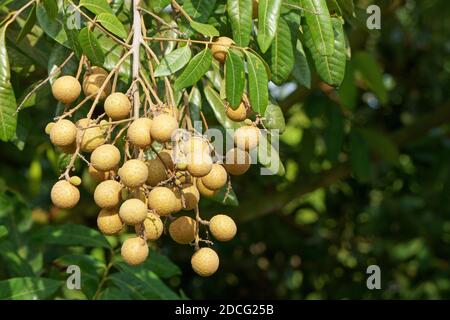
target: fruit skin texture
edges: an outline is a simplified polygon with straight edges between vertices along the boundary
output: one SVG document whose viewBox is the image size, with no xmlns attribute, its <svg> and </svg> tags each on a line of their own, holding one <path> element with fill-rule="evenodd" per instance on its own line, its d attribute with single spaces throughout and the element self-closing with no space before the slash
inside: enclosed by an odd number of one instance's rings
<svg viewBox="0 0 450 320">
<path fill-rule="evenodd" d="M 65 104 L 69 104 L 75 101 L 79 96 L 81 92 L 81 86 L 79 82 L 75 77 L 71 76 L 62 76 L 55 81 L 52 86 L 52 92 L 55 99 Z"/>
<path fill-rule="evenodd" d="M 143 222 L 147 216 L 147 205 L 142 201 L 138 199 L 128 199 L 120 205 L 119 213 L 120 217 L 125 224 L 130 225 L 136 225 Z"/>
<path fill-rule="evenodd" d="M 232 218 L 226 215 L 220 214 L 212 217 L 209 224 L 209 228 L 212 235 L 219 241 L 228 241 L 234 238 L 235 234 L 236 236 L 237 229 L 236 225 Z"/>
<path fill-rule="evenodd" d="M 196 180 L 196 185 L 198 190 L 201 195 L 207 198 L 211 198 L 212 197 L 216 194 L 218 190 L 213 190 L 209 189 L 205 186 L 204 185 L 200 177 L 197 179 Z"/>
<path fill-rule="evenodd" d="M 230 106 L 226 109 L 226 113 L 227 117 L 233 121 L 237 122 L 241 122 L 245 120 L 247 117 L 247 110 L 244 102 L 241 102 L 237 109 L 233 110 Z"/>
<path fill-rule="evenodd" d="M 149 250 L 148 246 L 144 239 L 137 237 L 126 239 L 121 248 L 121 254 L 125 262 L 131 265 L 138 265 L 144 262 L 148 256 Z"/>
<path fill-rule="evenodd" d="M 91 68 L 92 73 L 85 76 L 83 82 L 83 91 L 86 97 L 92 95 L 91 99 L 94 100 L 98 93 L 100 88 L 103 84 L 108 76 L 108 72 L 100 67 L 95 66 Z M 100 95 L 100 100 L 104 100 L 108 96 L 110 95 L 111 89 L 111 84 L 109 80 L 104 89 Z"/>
<path fill-rule="evenodd" d="M 158 215 L 162 216 L 166 216 L 172 213 L 179 211 L 179 199 L 172 190 L 166 187 L 156 187 L 151 190 L 148 196 L 148 204 L 150 208 L 155 210 Z"/>
<path fill-rule="evenodd" d="M 149 172 L 147 180 L 147 184 L 151 186 L 155 186 L 162 181 L 166 180 L 168 177 L 166 170 L 166 166 L 169 169 L 173 169 L 173 162 L 172 158 L 170 154 L 167 150 L 162 150 L 164 151 L 159 152 L 157 156 L 153 159 L 147 161 L 148 171 Z"/>
<path fill-rule="evenodd" d="M 200 201 L 200 195 L 199 191 L 195 185 L 191 184 L 188 184 L 183 186 L 182 191 L 184 199 L 184 203 L 185 205 L 182 210 L 188 211 L 192 210 L 197 206 L 199 201 Z M 181 205 L 182 207 L 183 203 L 180 196 Z"/>
<path fill-rule="evenodd" d="M 100 183 L 96 188 L 94 192 L 94 200 L 97 205 L 102 208 L 109 208 L 118 206 L 121 200 L 121 193 L 122 187 L 120 183 L 116 181 L 112 180 L 107 180 Z"/>
<path fill-rule="evenodd" d="M 187 169 L 192 176 L 197 177 L 201 177 L 205 176 L 211 171 L 212 167 L 212 160 L 210 155 L 204 152 L 193 152 L 195 153 L 190 153 L 186 158 L 188 162 Z"/>
<path fill-rule="evenodd" d="M 100 171 L 107 171 L 112 170 L 117 167 L 120 161 L 121 157 L 119 149 L 115 146 L 110 144 L 105 144 L 98 147 L 92 152 L 90 160 L 92 166 L 96 169 Z"/>
<path fill-rule="evenodd" d="M 152 126 L 150 131 L 151 133 L 151 137 L 155 140 L 159 142 L 165 142 L 170 141 L 173 133 L 178 127 L 178 123 L 176 119 L 172 116 L 164 113 L 157 116 L 153 119 Z"/>
<path fill-rule="evenodd" d="M 97 225 L 99 229 L 103 234 L 108 235 L 113 235 L 118 233 L 124 228 L 124 224 L 119 215 L 117 208 L 102 208 L 97 218 Z"/>
<path fill-rule="evenodd" d="M 241 149 L 247 151 L 254 148 L 258 146 L 260 137 L 260 132 L 258 128 L 254 126 L 242 126 L 235 131 L 234 140 L 236 146 Z"/>
<path fill-rule="evenodd" d="M 131 188 L 138 187 L 144 184 L 148 177 L 148 170 L 147 166 L 142 160 L 132 159 L 125 162 L 123 166 L 118 170 L 118 174 L 120 177 L 122 183 L 126 186 Z"/>
<path fill-rule="evenodd" d="M 196 225 L 195 220 L 188 216 L 181 216 L 175 220 L 170 224 L 169 229 L 169 233 L 172 239 L 176 242 L 180 244 L 188 244 L 194 241 L 195 237 Z"/>
<path fill-rule="evenodd" d="M 142 226 L 142 224 L 138 224 L 135 226 L 135 230 L 138 234 L 144 231 L 145 231 L 145 235 L 147 239 L 148 240 L 152 241 L 156 240 L 160 238 L 163 232 L 164 228 L 163 223 L 160 217 L 157 215 L 151 212 L 149 212 L 146 219 L 144 221 Z M 144 230 L 141 229 L 144 228 Z"/>
<path fill-rule="evenodd" d="M 203 277 L 207 277 L 210 276 L 216 272 L 219 266 L 219 258 L 216 252 L 212 248 L 203 247 L 194 253 L 191 259 L 191 264 L 194 271 L 199 275 Z"/>
<path fill-rule="evenodd" d="M 151 136 L 150 132 L 152 124 L 152 120 L 148 118 L 139 118 L 131 123 L 131 124 L 127 131 L 127 137 L 130 142 L 135 146 L 142 148 L 147 148 L 152 142 Z"/>
<path fill-rule="evenodd" d="M 65 180 L 60 180 L 54 184 L 51 190 L 51 199 L 54 205 L 59 208 L 64 209 L 70 209 L 76 206 L 76 205 L 80 199 L 80 193 L 78 189 L 67 181 Z"/>
<path fill-rule="evenodd" d="M 225 161 L 223 165 L 228 173 L 232 175 L 241 175 L 248 171 L 251 164 L 251 160 L 250 156 L 247 151 L 242 150 L 237 148 L 233 148 L 228 151 L 225 157 Z"/>
<path fill-rule="evenodd" d="M 212 167 L 211 171 L 205 176 L 201 178 L 203 185 L 207 188 L 211 190 L 217 190 L 221 188 L 226 184 L 227 180 L 228 177 L 227 172 L 223 166 L 219 164 L 213 164 Z"/>
<path fill-rule="evenodd" d="M 190 139 L 182 143 L 182 149 L 184 153 L 184 154 L 188 154 L 196 152 L 206 152 L 210 151 L 210 147 L 208 142 L 204 139 L 200 137 L 191 137 Z"/>
<path fill-rule="evenodd" d="M 131 103 L 127 96 L 120 92 L 116 92 L 109 95 L 105 100 L 104 105 L 105 113 L 113 120 L 120 120 L 125 119 L 129 116 L 131 109 Z"/>
<path fill-rule="evenodd" d="M 77 136 L 77 141 L 80 141 L 80 145 L 81 151 L 87 152 L 91 152 L 101 145 L 105 143 L 105 138 L 104 133 L 99 126 L 96 126 L 96 123 L 86 118 L 78 120 L 77 125 L 78 129 Z M 92 126 L 90 129 L 84 129 L 89 127 Z"/>
<path fill-rule="evenodd" d="M 98 170 L 93 166 L 91 164 L 88 168 L 88 172 L 90 176 L 94 181 L 98 183 L 104 181 L 108 179 L 110 175 L 109 172 L 106 172 Z"/>
<path fill-rule="evenodd" d="M 222 63 L 224 63 L 230 46 L 234 44 L 233 40 L 227 37 L 219 37 L 213 44 L 211 48 L 213 56 L 216 60 Z"/>
<path fill-rule="evenodd" d="M 76 139 L 77 133 L 77 127 L 71 121 L 66 119 L 62 119 L 55 123 L 52 127 L 50 131 L 50 139 L 52 143 L 56 146 L 61 147 L 67 147 L 73 145 Z"/>
</svg>

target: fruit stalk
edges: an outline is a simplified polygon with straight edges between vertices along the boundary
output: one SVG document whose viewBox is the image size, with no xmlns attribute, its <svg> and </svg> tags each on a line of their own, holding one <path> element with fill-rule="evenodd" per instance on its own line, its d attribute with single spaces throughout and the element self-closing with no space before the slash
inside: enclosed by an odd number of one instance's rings
<svg viewBox="0 0 450 320">
<path fill-rule="evenodd" d="M 141 20 L 140 16 L 140 12 L 138 8 L 140 0 L 133 0 L 133 40 L 132 44 L 133 60 L 132 72 L 133 80 L 133 111 L 134 119 L 138 119 L 139 117 L 140 102 L 139 85 L 138 81 L 139 77 L 140 59 L 140 45 L 142 41 Z"/>
</svg>

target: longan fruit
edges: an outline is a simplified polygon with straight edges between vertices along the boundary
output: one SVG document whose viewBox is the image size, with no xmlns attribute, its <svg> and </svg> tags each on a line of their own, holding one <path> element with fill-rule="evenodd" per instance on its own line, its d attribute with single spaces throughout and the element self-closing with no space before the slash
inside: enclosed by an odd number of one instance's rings
<svg viewBox="0 0 450 320">
<path fill-rule="evenodd" d="M 164 228 L 163 223 L 161 219 L 158 215 L 151 212 L 149 212 L 146 218 L 142 224 L 138 224 L 135 226 L 135 230 L 137 234 L 144 232 L 147 239 L 147 240 L 154 241 L 160 238 L 163 232 Z"/>
<path fill-rule="evenodd" d="M 201 180 L 204 186 L 209 189 L 213 190 L 217 190 L 221 188 L 226 184 L 228 177 L 227 172 L 223 166 L 219 164 L 213 164 L 212 167 L 211 171 L 205 176 L 201 178 Z"/>
<path fill-rule="evenodd" d="M 78 120 L 77 125 L 78 129 L 77 136 L 77 141 L 80 141 L 80 147 L 82 151 L 87 152 L 91 152 L 101 145 L 104 144 L 105 140 L 104 131 L 92 120 L 86 118 Z"/>
<path fill-rule="evenodd" d="M 167 171 L 166 167 L 172 170 L 173 168 L 173 162 L 172 158 L 170 154 L 167 150 L 162 150 L 164 151 L 159 152 L 157 156 L 153 159 L 147 161 L 148 171 L 147 185 L 151 186 L 155 186 L 162 181 L 166 180 L 168 178 Z"/>
<path fill-rule="evenodd" d="M 77 186 L 81 185 L 82 181 L 80 177 L 76 176 L 71 176 L 73 177 L 70 177 L 69 181 L 73 186 Z"/>
<path fill-rule="evenodd" d="M 94 101 L 100 89 L 108 76 L 108 72 L 102 68 L 95 66 L 91 68 L 91 73 L 85 76 L 83 82 L 83 91 L 86 97 L 93 95 L 91 98 Z M 108 81 L 100 95 L 100 100 L 104 100 L 108 96 L 110 95 L 111 89 L 111 83 Z"/>
<path fill-rule="evenodd" d="M 221 63 L 224 63 L 226 59 L 228 51 L 231 45 L 233 45 L 235 42 L 231 39 L 227 37 L 219 37 L 218 39 L 214 41 L 211 48 L 212 52 L 214 58 Z"/>
<path fill-rule="evenodd" d="M 209 228 L 212 235 L 219 241 L 228 241 L 232 239 L 236 235 L 237 229 L 236 225 L 234 221 L 230 216 L 219 214 L 212 217 L 209 223 Z"/>
<path fill-rule="evenodd" d="M 234 138 L 235 145 L 240 149 L 248 151 L 258 146 L 260 137 L 260 132 L 258 128 L 254 126 L 248 125 L 246 125 L 239 128 L 235 131 Z"/>
<path fill-rule="evenodd" d="M 233 148 L 228 151 L 225 157 L 225 160 L 223 165 L 228 173 L 232 175 L 241 175 L 248 171 L 251 164 L 251 160 L 250 156 L 248 152 L 237 148 Z"/>
<path fill-rule="evenodd" d="M 179 211 L 179 199 L 174 192 L 170 189 L 166 187 L 156 187 L 150 191 L 148 197 L 148 202 L 149 208 L 154 209 L 158 215 L 162 216 L 166 216 L 173 213 Z"/>
<path fill-rule="evenodd" d="M 213 190 L 209 189 L 205 186 L 204 185 L 201 179 L 202 178 L 197 178 L 196 181 L 196 185 L 198 190 L 201 195 L 207 198 L 210 198 L 216 195 L 218 191 L 219 190 Z"/>
<path fill-rule="evenodd" d="M 120 217 L 125 224 L 130 225 L 136 225 L 143 222 L 146 218 L 148 209 L 146 203 L 138 199 L 128 199 L 128 200 L 124 201 L 120 207 L 119 212 Z"/>
<path fill-rule="evenodd" d="M 46 125 L 45 129 L 45 133 L 48 135 L 50 135 L 51 130 L 55 124 L 54 122 L 50 122 Z"/>
<path fill-rule="evenodd" d="M 136 159 L 132 159 L 125 162 L 122 167 L 118 170 L 118 174 L 120 178 L 122 183 L 126 186 L 132 188 L 138 187 L 142 185 L 147 181 L 148 175 L 148 170 L 147 165 L 143 161 Z"/>
<path fill-rule="evenodd" d="M 76 140 L 77 132 L 77 128 L 74 123 L 69 120 L 65 119 L 61 119 L 52 126 L 50 132 L 50 139 L 52 143 L 56 146 L 61 147 L 67 147 L 74 144 Z"/>
<path fill-rule="evenodd" d="M 151 132 L 151 137 L 155 140 L 159 142 L 165 142 L 170 141 L 173 133 L 178 127 L 178 123 L 175 117 L 168 114 L 163 113 L 155 117 L 153 120 L 150 132 Z"/>
<path fill-rule="evenodd" d="M 121 254 L 124 261 L 130 265 L 138 265 L 144 262 L 148 256 L 149 250 L 148 246 L 145 240 L 139 237 L 129 238 L 125 240 L 121 248 Z"/>
<path fill-rule="evenodd" d="M 181 191 L 183 195 L 184 199 L 184 205 L 183 210 L 188 211 L 193 210 L 198 204 L 200 200 L 200 195 L 199 191 L 195 185 L 191 184 L 187 184 L 183 186 Z M 183 204 L 182 200 L 180 199 L 181 203 Z"/>
<path fill-rule="evenodd" d="M 148 118 L 139 118 L 132 122 L 127 131 L 127 137 L 130 142 L 135 146 L 142 148 L 146 148 L 151 145 L 152 141 L 150 131 L 152 124 L 152 120 Z"/>
<path fill-rule="evenodd" d="M 94 181 L 98 183 L 106 180 L 109 179 L 110 175 L 110 173 L 108 172 L 97 170 L 94 166 L 90 165 L 88 168 L 88 172 L 90 176 Z"/>
<path fill-rule="evenodd" d="M 55 99 L 65 104 L 69 104 L 73 102 L 80 96 L 81 90 L 81 86 L 79 82 L 75 77 L 66 75 L 59 78 L 53 83 L 52 88 L 52 92 Z"/>
<path fill-rule="evenodd" d="M 199 275 L 203 277 L 207 277 L 210 276 L 216 272 L 219 266 L 219 258 L 216 252 L 212 248 L 203 247 L 194 253 L 191 259 L 191 264 L 194 271 Z"/>
<path fill-rule="evenodd" d="M 128 97 L 124 94 L 120 92 L 116 92 L 109 95 L 106 99 L 104 103 L 104 109 L 106 114 L 113 120 L 121 120 L 125 119 L 129 116 L 131 109 L 131 103 Z"/>
<path fill-rule="evenodd" d="M 113 235 L 118 233 L 124 228 L 124 224 L 119 215 L 117 208 L 102 208 L 97 218 L 97 225 L 99 229 L 103 234 L 108 235 Z"/>
<path fill-rule="evenodd" d="M 65 180 L 60 180 L 54 184 L 51 190 L 51 199 L 53 204 L 57 207 L 61 209 L 70 209 L 76 206 L 80 199 L 80 193 L 78 189 L 69 182 Z"/>
<path fill-rule="evenodd" d="M 93 167 L 98 170 L 103 171 L 107 171 L 115 169 L 119 164 L 121 157 L 119 149 L 115 146 L 111 144 L 105 144 L 96 148 L 91 154 L 90 161 Z"/>
<path fill-rule="evenodd" d="M 120 183 L 116 181 L 112 180 L 106 180 L 97 185 L 94 192 L 94 200 L 97 205 L 102 208 L 109 208 L 118 206 L 121 200 L 121 193 L 122 187 Z"/>
<path fill-rule="evenodd" d="M 233 110 L 230 106 L 227 107 L 226 112 L 227 117 L 231 120 L 236 122 L 240 122 L 244 121 L 247 117 L 247 109 L 244 102 L 241 102 L 237 109 Z"/>
<path fill-rule="evenodd" d="M 205 176 L 211 171 L 212 167 L 212 161 L 211 157 L 208 153 L 204 152 L 195 152 L 188 155 L 187 156 L 187 169 L 192 176 L 197 177 L 201 177 Z"/>
<path fill-rule="evenodd" d="M 184 154 L 188 154 L 196 152 L 205 152 L 205 153 L 210 151 L 210 147 L 208 142 L 203 138 L 201 137 L 191 137 L 186 141 L 182 143 L 182 149 L 184 153 Z"/>
<path fill-rule="evenodd" d="M 181 216 L 169 224 L 169 233 L 172 239 L 176 242 L 180 244 L 188 244 L 194 241 L 196 232 L 196 224 L 195 220 L 188 216 Z"/>
</svg>

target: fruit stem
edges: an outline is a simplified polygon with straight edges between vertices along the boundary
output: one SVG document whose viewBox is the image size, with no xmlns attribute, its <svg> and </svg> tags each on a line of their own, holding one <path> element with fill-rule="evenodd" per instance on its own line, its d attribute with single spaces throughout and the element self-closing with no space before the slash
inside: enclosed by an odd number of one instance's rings
<svg viewBox="0 0 450 320">
<path fill-rule="evenodd" d="M 142 40 L 141 21 L 140 12 L 138 8 L 140 0 L 133 0 L 133 40 L 132 45 L 133 59 L 132 74 L 134 82 L 133 85 L 133 109 L 134 119 L 138 119 L 139 117 L 140 102 L 139 85 L 138 81 L 139 77 L 140 59 L 140 47 Z"/>
</svg>

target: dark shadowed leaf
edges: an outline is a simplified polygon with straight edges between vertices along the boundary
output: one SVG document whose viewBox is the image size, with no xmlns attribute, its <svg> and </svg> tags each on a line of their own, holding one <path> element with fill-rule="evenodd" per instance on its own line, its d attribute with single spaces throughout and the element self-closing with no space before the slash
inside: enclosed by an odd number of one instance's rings
<svg viewBox="0 0 450 320">
<path fill-rule="evenodd" d="M 361 133 L 357 130 L 352 130 L 350 134 L 350 162 L 353 175 L 361 182 L 366 182 L 369 180 L 371 173 L 371 168 L 369 154 L 369 149 L 367 144 Z"/>
<path fill-rule="evenodd" d="M 0 281 L 0 300 L 31 300 L 46 299 L 50 297 L 60 288 L 63 283 L 62 281 L 44 278 L 30 277 L 22 277 L 20 278 L 13 278 L 6 280 Z"/>
</svg>

